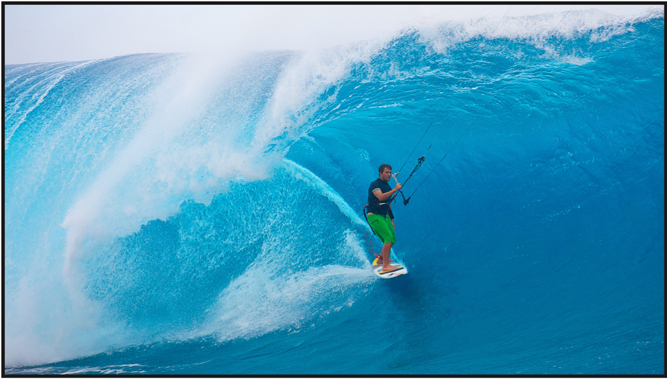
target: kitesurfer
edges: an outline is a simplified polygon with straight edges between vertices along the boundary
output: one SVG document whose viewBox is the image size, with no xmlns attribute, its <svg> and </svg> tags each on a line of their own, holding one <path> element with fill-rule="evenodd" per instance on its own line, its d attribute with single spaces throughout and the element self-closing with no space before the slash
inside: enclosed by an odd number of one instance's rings
<svg viewBox="0 0 667 379">
<path fill-rule="evenodd" d="M 383 163 L 379 168 L 379 178 L 371 183 L 368 193 L 368 209 L 367 218 L 370 226 L 383 243 L 382 249 L 378 263 L 382 262 L 382 271 L 392 271 L 398 268 L 389 265 L 391 264 L 389 257 L 392 246 L 396 242 L 394 218 L 390 202 L 393 194 L 402 188 L 398 182 L 393 189 L 388 183 L 391 177 L 392 166 Z"/>
</svg>

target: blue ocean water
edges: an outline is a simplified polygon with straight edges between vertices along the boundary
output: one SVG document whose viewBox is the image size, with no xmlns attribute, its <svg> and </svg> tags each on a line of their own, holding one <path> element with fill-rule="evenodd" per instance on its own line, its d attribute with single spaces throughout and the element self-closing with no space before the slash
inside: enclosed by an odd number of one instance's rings
<svg viewBox="0 0 667 379">
<path fill-rule="evenodd" d="M 398 374 L 664 374 L 664 12 L 659 8 L 636 18 L 615 17 L 595 10 L 448 24 L 410 29 L 382 40 L 360 42 L 317 51 L 261 51 L 239 57 L 145 54 L 90 61 L 9 65 L 5 67 L 4 184 L 5 198 L 4 365 L 5 374 L 278 374 L 333 375 Z M 394 202 L 397 240 L 393 253 L 409 267 L 409 275 L 386 281 L 372 275 L 362 209 L 379 164 L 390 163 L 403 182 L 422 154 L 427 159 L 403 190 L 411 203 Z"/>
</svg>

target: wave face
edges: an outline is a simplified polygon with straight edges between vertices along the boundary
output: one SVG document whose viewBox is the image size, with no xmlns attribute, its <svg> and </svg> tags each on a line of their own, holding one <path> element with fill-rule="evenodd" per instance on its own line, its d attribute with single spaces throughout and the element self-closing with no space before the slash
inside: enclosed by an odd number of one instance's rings
<svg viewBox="0 0 667 379">
<path fill-rule="evenodd" d="M 455 23 L 409 29 L 383 40 L 362 42 L 316 52 L 268 51 L 227 59 L 182 55 L 144 54 L 94 61 L 5 66 L 5 357 L 7 374 L 664 374 L 664 16 L 660 8 L 630 20 L 591 11 Z M 403 182 L 422 154 L 426 160 L 404 188 L 410 204 L 394 203 L 398 239 L 393 253 L 408 264 L 410 274 L 394 280 L 375 280 L 362 212 L 367 189 L 381 163 L 390 163 Z"/>
</svg>

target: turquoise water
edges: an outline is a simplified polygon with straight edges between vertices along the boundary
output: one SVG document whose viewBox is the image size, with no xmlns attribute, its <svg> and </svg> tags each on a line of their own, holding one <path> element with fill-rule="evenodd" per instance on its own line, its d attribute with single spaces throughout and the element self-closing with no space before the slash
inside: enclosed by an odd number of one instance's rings
<svg viewBox="0 0 667 379">
<path fill-rule="evenodd" d="M 664 16 L 661 10 L 633 19 L 612 18 L 595 11 L 570 12 L 566 23 L 539 15 L 507 20 L 475 31 L 452 22 L 429 29 L 408 29 L 385 40 L 361 42 L 315 52 L 261 51 L 235 59 L 168 54 L 142 54 L 94 61 L 25 64 L 5 66 L 5 310 L 5 374 L 354 374 L 664 374 Z M 406 197 L 419 188 L 406 207 L 399 198 L 393 205 L 398 239 L 393 251 L 410 269 L 409 275 L 382 281 L 372 274 L 362 211 L 368 187 L 381 163 L 390 163 L 403 181 L 422 155 L 427 159 L 405 187 Z"/>
</svg>

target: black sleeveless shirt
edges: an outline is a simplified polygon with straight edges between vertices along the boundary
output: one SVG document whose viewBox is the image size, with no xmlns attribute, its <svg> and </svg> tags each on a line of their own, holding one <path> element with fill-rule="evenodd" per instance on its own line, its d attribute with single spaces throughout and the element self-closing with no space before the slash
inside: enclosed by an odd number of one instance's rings
<svg viewBox="0 0 667 379">
<path fill-rule="evenodd" d="M 379 178 L 370 184 L 368 192 L 368 213 L 371 213 L 379 215 L 386 216 L 390 212 L 389 205 L 390 198 L 385 200 L 381 202 L 373 193 L 374 190 L 380 189 L 382 193 L 386 193 L 392 189 L 390 185 L 386 182 Z"/>
</svg>

